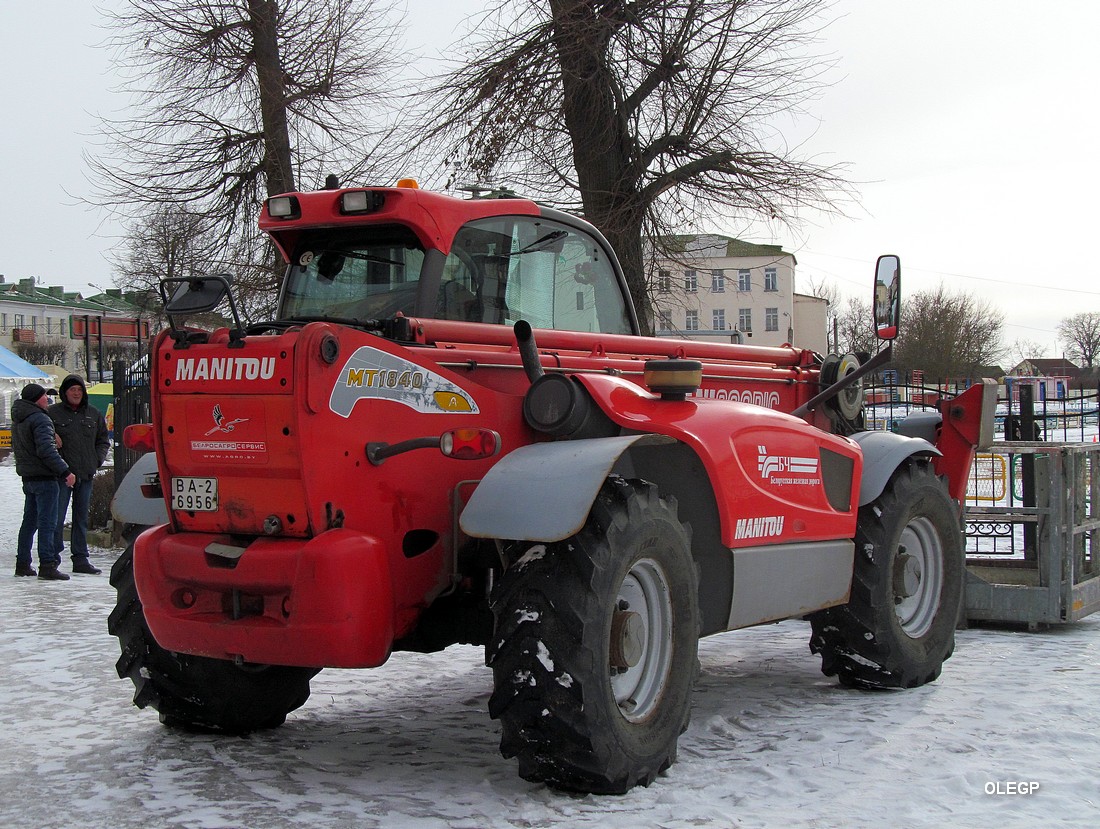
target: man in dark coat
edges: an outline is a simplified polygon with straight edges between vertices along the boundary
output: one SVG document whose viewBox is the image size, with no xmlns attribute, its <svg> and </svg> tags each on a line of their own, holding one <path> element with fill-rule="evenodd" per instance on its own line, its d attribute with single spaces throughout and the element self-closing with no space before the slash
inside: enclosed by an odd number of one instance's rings
<svg viewBox="0 0 1100 829">
<path fill-rule="evenodd" d="M 17 540 L 16 576 L 36 576 L 43 580 L 68 580 L 69 576 L 60 571 L 60 550 L 55 548 L 57 508 L 62 479 L 66 489 L 74 485 L 76 477 L 57 451 L 53 422 L 46 411 L 48 404 L 45 389 L 39 384 L 31 383 L 24 387 L 12 408 L 12 445 L 17 474 L 22 478 L 25 501 L 23 518 Z M 40 570 L 36 572 L 32 567 L 31 546 L 36 531 Z"/>
<path fill-rule="evenodd" d="M 108 431 L 104 417 L 98 410 L 89 404 L 86 386 L 80 375 L 69 374 L 60 385 L 60 401 L 49 407 L 48 413 L 61 440 L 60 455 L 76 477 L 76 484 L 70 489 L 64 487 L 60 489 L 57 515 L 55 547 L 59 554 L 64 548 L 63 530 L 71 496 L 72 510 L 70 553 L 73 565 L 73 572 L 96 575 L 102 572 L 90 562 L 87 541 L 89 510 L 95 474 L 105 460 L 110 447 Z"/>
</svg>

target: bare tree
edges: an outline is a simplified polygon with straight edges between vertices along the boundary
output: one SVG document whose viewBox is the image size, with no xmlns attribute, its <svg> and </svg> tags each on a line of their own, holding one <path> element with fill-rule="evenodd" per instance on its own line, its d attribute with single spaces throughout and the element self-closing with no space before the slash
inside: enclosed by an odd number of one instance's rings
<svg viewBox="0 0 1100 829">
<path fill-rule="evenodd" d="M 1096 366 L 1098 357 L 1100 357 L 1100 312 L 1082 312 L 1064 319 L 1059 324 L 1057 329 L 1060 340 L 1065 348 L 1065 355 L 1069 358 L 1081 362 L 1084 369 L 1090 374 Z"/>
<path fill-rule="evenodd" d="M 838 308 L 836 316 L 837 342 L 835 346 L 837 353 L 873 354 L 879 347 L 881 342 L 877 337 L 871 307 L 870 300 L 849 296 Z"/>
<path fill-rule="evenodd" d="M 822 84 L 823 61 L 807 52 L 816 37 L 816 13 L 825 5 L 819 0 L 500 0 L 480 21 L 469 43 L 469 61 L 435 83 L 428 95 L 430 114 L 416 127 L 424 139 L 419 148 L 446 158 L 453 185 L 467 176 L 477 181 L 507 181 L 517 189 L 579 211 L 602 230 L 619 254 L 645 331 L 652 331 L 652 311 L 643 263 L 645 238 L 657 246 L 714 215 L 794 221 L 801 206 L 831 207 L 845 187 L 836 169 L 796 157 L 772 131 L 774 117 L 797 110 Z M 656 251 L 673 259 L 675 251 Z"/>
<path fill-rule="evenodd" d="M 152 214 L 130 222 L 115 263 L 115 285 L 132 292 L 132 297 L 146 316 L 157 316 L 160 312 L 158 285 L 164 278 L 186 278 L 211 273 L 219 269 L 215 256 L 218 247 L 206 229 L 203 217 L 187 209 L 162 204 Z"/>
<path fill-rule="evenodd" d="M 57 338 L 43 338 L 34 343 L 20 343 L 15 345 L 15 350 L 19 357 L 27 362 L 37 366 L 55 364 L 60 366 L 67 353 L 66 344 Z"/>
<path fill-rule="evenodd" d="M 1013 365 L 1017 365 L 1022 362 L 1044 356 L 1044 346 L 1038 342 L 1024 338 L 1018 338 L 1008 348 L 1006 352 L 1008 359 L 1012 361 Z"/>
<path fill-rule="evenodd" d="M 126 88 L 135 105 L 120 118 L 103 120 L 103 148 L 89 162 L 97 189 L 93 201 L 131 217 L 139 217 L 152 208 L 183 207 L 204 219 L 206 228 L 225 239 L 253 237 L 257 204 L 266 196 L 294 190 L 299 182 L 320 185 L 326 172 L 351 173 L 363 167 L 376 120 L 367 118 L 363 109 L 382 100 L 390 73 L 400 56 L 394 50 L 394 11 L 384 0 L 125 0 L 119 12 L 107 14 L 116 66 L 131 79 Z M 238 253 L 253 246 L 246 242 L 235 245 Z"/>
<path fill-rule="evenodd" d="M 966 293 L 950 293 L 941 285 L 935 289 L 917 292 L 906 298 L 902 308 L 901 331 L 897 342 L 895 364 L 902 371 L 923 370 L 928 381 L 947 381 L 972 378 L 979 367 L 994 363 L 1006 352 L 1000 340 L 1005 315 L 987 302 Z"/>
</svg>

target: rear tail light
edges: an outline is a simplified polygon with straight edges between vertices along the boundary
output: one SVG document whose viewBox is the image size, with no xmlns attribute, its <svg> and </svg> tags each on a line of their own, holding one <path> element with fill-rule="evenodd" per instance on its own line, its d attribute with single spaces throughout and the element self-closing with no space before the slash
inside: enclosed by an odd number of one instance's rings
<svg viewBox="0 0 1100 829">
<path fill-rule="evenodd" d="M 476 428 L 461 428 L 444 432 L 440 437 L 440 450 L 444 456 L 465 460 L 481 459 L 494 456 L 501 450 L 501 436 L 493 430 Z"/>
<path fill-rule="evenodd" d="M 125 447 L 132 450 L 142 452 L 149 452 L 155 450 L 155 431 L 152 424 L 133 424 L 128 426 L 123 430 L 122 441 Z"/>
</svg>

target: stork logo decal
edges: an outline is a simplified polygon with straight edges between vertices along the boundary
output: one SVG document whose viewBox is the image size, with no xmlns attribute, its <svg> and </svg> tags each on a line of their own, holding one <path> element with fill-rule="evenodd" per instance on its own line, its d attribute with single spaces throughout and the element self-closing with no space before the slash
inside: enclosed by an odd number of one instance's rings
<svg viewBox="0 0 1100 829">
<path fill-rule="evenodd" d="M 821 483 L 818 476 L 819 460 L 814 457 L 803 457 L 783 455 L 773 455 L 768 453 L 766 446 L 759 444 L 758 469 L 762 478 L 774 485 L 812 485 Z"/>
<path fill-rule="evenodd" d="M 220 404 L 216 404 L 213 409 L 212 413 L 215 424 L 215 426 L 204 433 L 206 437 L 216 433 L 228 434 L 234 430 L 238 424 L 247 422 L 249 418 L 236 418 L 228 421 L 224 416 Z"/>
<path fill-rule="evenodd" d="M 442 376 L 417 364 L 376 348 L 364 346 L 357 349 L 344 364 L 330 397 L 330 409 L 342 417 L 349 417 L 356 402 L 364 398 L 388 400 L 402 404 L 422 413 L 459 414 L 476 414 L 480 409 L 468 393 Z"/>
</svg>

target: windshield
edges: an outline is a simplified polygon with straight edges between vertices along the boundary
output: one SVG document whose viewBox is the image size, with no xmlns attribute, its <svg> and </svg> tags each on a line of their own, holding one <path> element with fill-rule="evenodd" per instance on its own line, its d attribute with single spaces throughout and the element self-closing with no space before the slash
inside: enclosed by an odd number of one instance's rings
<svg viewBox="0 0 1100 829">
<path fill-rule="evenodd" d="M 522 318 L 537 328 L 609 333 L 631 333 L 631 319 L 615 269 L 598 242 L 581 229 L 541 217 L 507 216 L 469 221 L 455 236 L 448 257 L 428 256 L 412 231 L 399 225 L 315 230 L 300 240 L 289 269 L 281 305 L 280 320 L 326 319 L 363 324 L 391 318 L 397 314 L 510 325 Z M 417 308 L 418 291 L 427 307 Z"/>
<path fill-rule="evenodd" d="M 511 324 L 523 318 L 535 328 L 608 333 L 631 333 L 630 319 L 616 274 L 608 257 L 593 238 L 574 227 L 543 218 L 524 216 L 508 216 L 471 221 L 458 232 L 444 266 L 440 306 L 445 318 L 462 318 L 484 322 Z"/>
<path fill-rule="evenodd" d="M 287 277 L 280 318 L 297 319 L 322 317 L 360 321 L 390 318 L 397 313 L 412 314 L 425 257 L 424 251 L 414 234 L 405 227 L 375 227 L 367 234 L 361 229 L 342 229 L 310 234 L 297 249 Z"/>
</svg>

